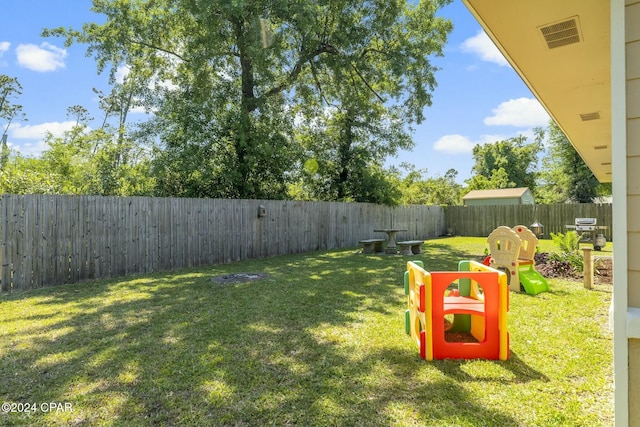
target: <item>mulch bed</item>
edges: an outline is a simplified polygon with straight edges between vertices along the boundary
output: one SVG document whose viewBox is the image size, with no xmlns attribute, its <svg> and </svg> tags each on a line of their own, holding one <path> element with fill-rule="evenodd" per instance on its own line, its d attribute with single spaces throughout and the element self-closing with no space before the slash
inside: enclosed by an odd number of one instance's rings
<svg viewBox="0 0 640 427">
<path fill-rule="evenodd" d="M 594 258 L 594 284 L 613 284 L 613 259 L 610 257 L 595 257 Z M 582 272 L 570 271 L 559 271 L 550 263 L 536 262 L 535 269 L 545 277 L 555 277 L 568 278 L 578 280 L 582 280 L 583 276 Z"/>
<path fill-rule="evenodd" d="M 594 263 L 594 282 L 600 284 L 613 284 L 613 260 L 610 256 L 606 258 L 597 258 Z"/>
<path fill-rule="evenodd" d="M 574 280 L 582 280 L 583 276 L 582 272 L 572 270 L 565 267 L 559 269 L 557 264 L 548 259 L 548 254 L 536 254 L 535 269 L 546 278 L 566 278 Z M 611 256 L 601 257 L 594 255 L 594 284 L 613 284 L 613 260 Z M 477 258 L 477 262 L 482 262 L 486 256 L 481 256 Z"/>
</svg>

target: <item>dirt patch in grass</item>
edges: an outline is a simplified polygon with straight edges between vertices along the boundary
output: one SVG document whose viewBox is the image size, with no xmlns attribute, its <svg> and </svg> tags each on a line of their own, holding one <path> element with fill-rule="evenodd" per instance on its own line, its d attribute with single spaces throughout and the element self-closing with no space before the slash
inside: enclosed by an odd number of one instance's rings
<svg viewBox="0 0 640 427">
<path fill-rule="evenodd" d="M 597 258 L 594 262 L 594 282 L 600 284 L 613 284 L 613 259 L 610 257 L 604 257 L 602 258 Z"/>
<path fill-rule="evenodd" d="M 546 261 L 536 261 L 535 269 L 545 277 L 557 277 L 578 280 L 582 280 L 584 276 L 582 272 L 571 269 L 566 266 L 559 265 L 551 260 Z M 594 283 L 599 284 L 613 284 L 613 259 L 610 257 L 595 257 L 594 262 Z"/>
<path fill-rule="evenodd" d="M 227 274 L 213 277 L 212 282 L 219 284 L 224 284 L 244 282 L 259 280 L 267 277 L 267 274 L 263 273 L 234 273 L 232 274 Z"/>
<path fill-rule="evenodd" d="M 577 271 L 570 267 L 568 263 L 558 263 L 550 259 L 547 253 L 536 254 L 535 269 L 546 278 L 564 278 L 576 280 L 583 280 L 583 272 Z M 609 256 L 599 257 L 596 255 L 594 258 L 594 283 L 599 284 L 613 284 L 613 258 Z M 479 262 L 483 262 L 486 256 L 480 256 L 475 259 Z"/>
</svg>

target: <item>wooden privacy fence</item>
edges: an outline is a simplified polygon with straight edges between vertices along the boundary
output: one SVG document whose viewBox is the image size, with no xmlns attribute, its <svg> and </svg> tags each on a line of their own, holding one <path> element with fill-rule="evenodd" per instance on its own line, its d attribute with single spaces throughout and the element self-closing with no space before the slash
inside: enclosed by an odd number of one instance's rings
<svg viewBox="0 0 640 427">
<path fill-rule="evenodd" d="M 0 198 L 0 285 L 3 292 L 22 290 L 89 279 L 104 278 L 214 264 L 317 250 L 357 246 L 360 239 L 385 236 L 372 231 L 376 228 L 395 227 L 409 230 L 398 234 L 398 240 L 432 238 L 446 233 L 444 212 L 441 207 L 416 205 L 396 207 L 354 203 L 166 198 L 26 195 L 5 195 Z"/>
<path fill-rule="evenodd" d="M 610 241 L 613 235 L 612 204 L 554 204 L 552 205 L 502 205 L 480 206 L 451 206 L 445 207 L 445 213 L 447 225 L 447 231 L 456 235 L 471 236 L 487 236 L 497 227 L 501 225 L 513 226 L 518 225 L 528 226 L 535 222 L 540 222 L 543 226 L 544 238 L 549 238 L 551 233 L 567 233 L 565 226 L 574 224 L 576 218 L 596 218 L 598 225 L 608 226 L 607 230 L 600 230 Z"/>
</svg>

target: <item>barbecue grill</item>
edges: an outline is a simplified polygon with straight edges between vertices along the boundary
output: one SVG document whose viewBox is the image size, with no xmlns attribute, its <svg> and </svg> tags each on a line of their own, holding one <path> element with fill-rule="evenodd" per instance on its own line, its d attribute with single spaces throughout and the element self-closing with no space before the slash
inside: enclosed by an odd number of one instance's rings
<svg viewBox="0 0 640 427">
<path fill-rule="evenodd" d="M 583 240 L 587 240 L 593 242 L 594 250 L 599 250 L 606 245 L 606 239 L 603 234 L 595 233 L 597 231 L 609 228 L 605 226 L 597 226 L 597 218 L 575 218 L 574 225 L 566 225 L 565 228 L 574 229 L 578 232 L 582 233 Z"/>
<path fill-rule="evenodd" d="M 597 226 L 597 219 L 595 218 L 575 218 L 575 227 L 576 231 L 592 231 L 596 230 Z"/>
</svg>

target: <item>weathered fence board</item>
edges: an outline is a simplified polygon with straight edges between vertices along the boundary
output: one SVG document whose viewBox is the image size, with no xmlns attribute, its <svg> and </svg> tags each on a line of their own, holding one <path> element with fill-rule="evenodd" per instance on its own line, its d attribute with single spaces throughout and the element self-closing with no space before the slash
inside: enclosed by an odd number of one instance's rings
<svg viewBox="0 0 640 427">
<path fill-rule="evenodd" d="M 609 227 L 601 231 L 609 240 L 613 235 L 612 204 L 554 204 L 552 205 L 509 205 L 473 206 L 449 206 L 444 208 L 448 232 L 453 234 L 467 236 L 488 236 L 497 226 L 504 225 L 513 226 L 522 224 L 528 226 L 535 222 L 540 222 L 544 227 L 544 237 L 549 238 L 550 233 L 566 233 L 568 229 L 564 226 L 574 224 L 576 218 L 596 218 L 598 225 Z"/>
<path fill-rule="evenodd" d="M 77 281 L 232 262 L 245 259 L 357 246 L 360 239 L 374 237 L 373 229 L 395 226 L 409 230 L 398 234 L 398 239 L 426 239 L 442 235 L 447 230 L 442 207 L 410 206 L 392 208 L 371 204 L 258 200 L 189 199 L 166 198 L 27 195 L 5 195 L 0 197 L 0 288 L 4 293 Z M 266 216 L 258 217 L 259 205 L 265 206 Z"/>
<path fill-rule="evenodd" d="M 450 232 L 460 235 L 486 236 L 499 225 L 528 225 L 537 221 L 544 225 L 544 235 L 566 231 L 565 225 L 573 224 L 576 217 L 596 217 L 599 225 L 610 227 L 603 233 L 610 239 L 612 235 L 612 209 L 610 204 L 490 206 L 464 207 L 413 206 L 389 207 L 371 204 L 258 200 L 181 199 L 131 197 L 61 196 L 39 195 L 20 196 L 7 195 L 0 197 L 0 290 L 8 292 L 77 281 L 232 262 L 245 259 L 357 246 L 359 239 L 384 236 L 373 232 L 374 228 L 396 227 L 408 230 L 397 234 L 398 240 L 431 238 Z M 265 206 L 266 216 L 259 217 L 257 208 Z"/>
</svg>

